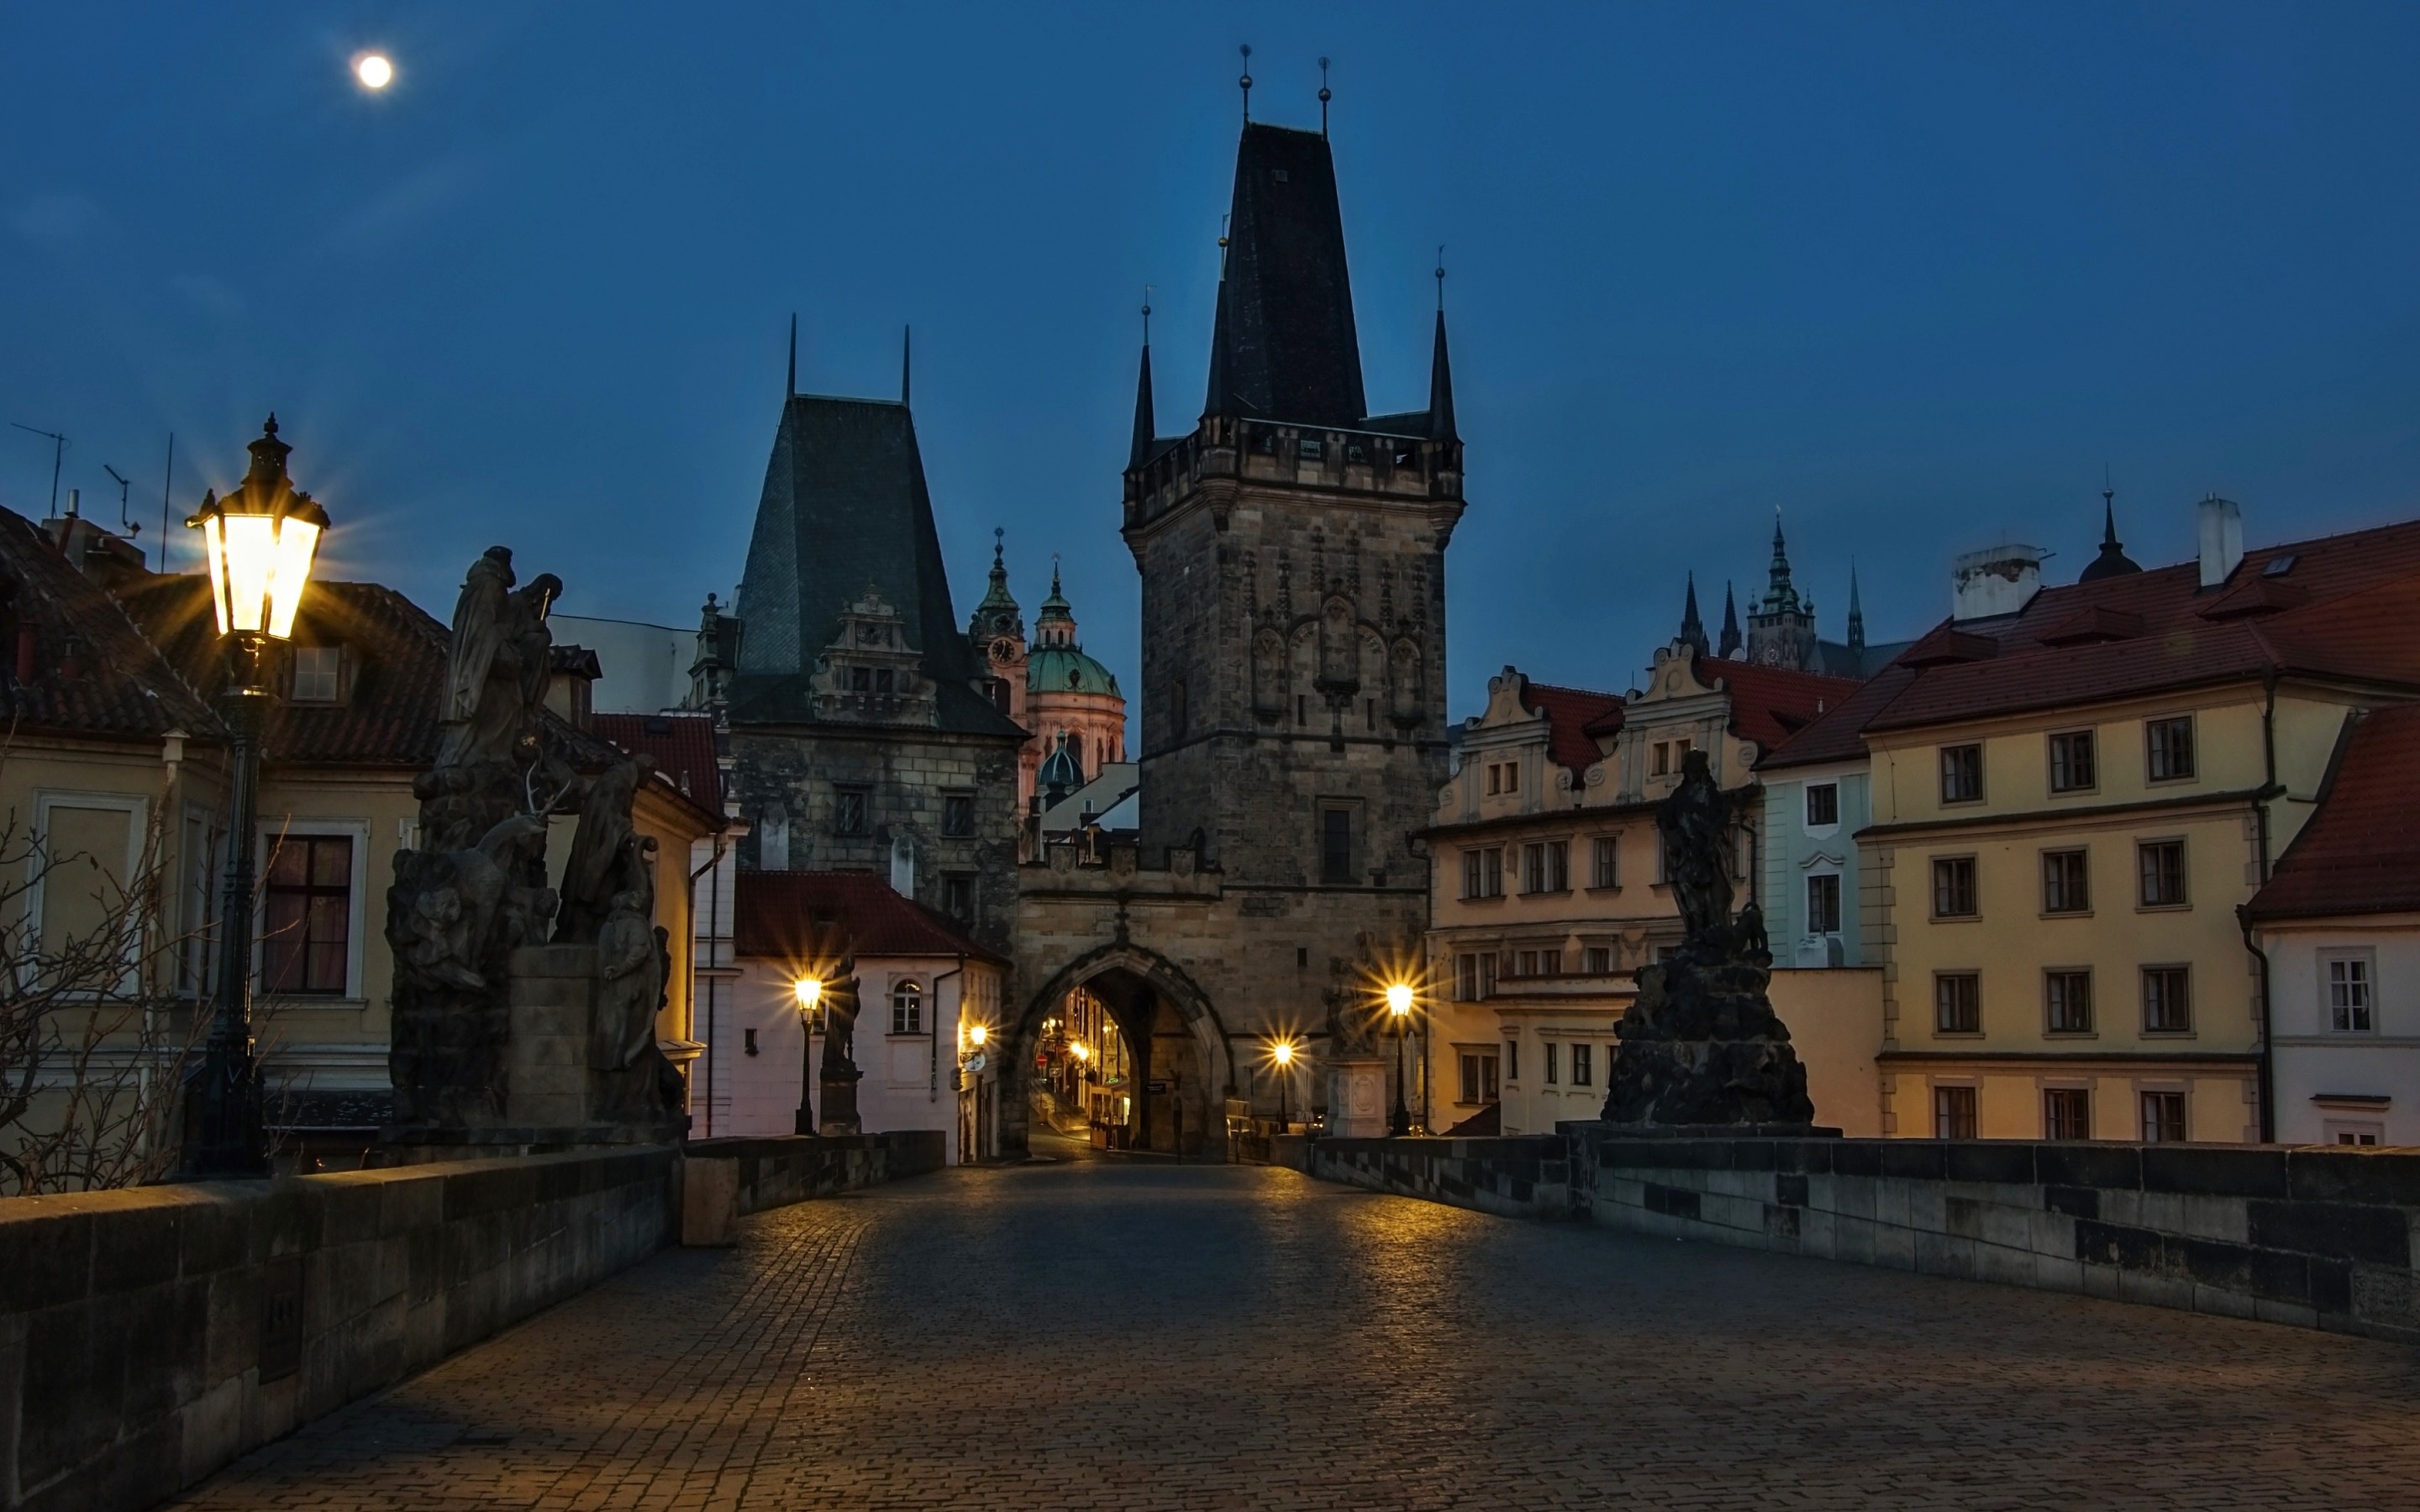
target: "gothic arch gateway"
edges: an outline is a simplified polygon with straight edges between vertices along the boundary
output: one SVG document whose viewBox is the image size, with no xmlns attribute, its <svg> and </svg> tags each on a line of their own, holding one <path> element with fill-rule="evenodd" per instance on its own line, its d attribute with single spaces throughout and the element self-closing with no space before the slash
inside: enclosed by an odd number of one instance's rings
<svg viewBox="0 0 2420 1512">
<path fill-rule="evenodd" d="M 1196 1159 L 1224 1157 L 1224 1103 L 1236 1082 L 1233 1045 L 1214 1005 L 1190 976 L 1166 957 L 1124 938 L 1098 947 L 1059 968 L 1024 1004 L 1001 1075 L 1001 1143 L 1003 1149 L 1026 1147 L 1030 1132 L 1032 1088 L 1041 1026 L 1063 1011 L 1071 993 L 1087 988 L 1105 1004 L 1132 1057 L 1133 1147 Z"/>
</svg>

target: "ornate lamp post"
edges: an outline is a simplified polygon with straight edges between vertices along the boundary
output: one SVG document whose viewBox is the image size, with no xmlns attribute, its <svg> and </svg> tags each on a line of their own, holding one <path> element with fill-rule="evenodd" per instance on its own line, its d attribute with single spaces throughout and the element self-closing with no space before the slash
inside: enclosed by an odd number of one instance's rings
<svg viewBox="0 0 2420 1512">
<path fill-rule="evenodd" d="M 814 1078 L 813 1053 L 813 1034 L 814 1016 L 823 994 L 823 981 L 812 976 L 803 976 L 794 982 L 794 994 L 801 1020 L 802 1041 L 800 1101 L 796 1115 L 795 1133 L 801 1134 L 814 1134 L 816 1129 L 812 1114 L 810 1093 Z"/>
<path fill-rule="evenodd" d="M 201 531 L 218 631 L 230 646 L 231 677 L 224 701 L 231 734 L 230 852 L 222 910 L 219 968 L 214 1018 L 201 1061 L 185 1078 L 182 1171 L 192 1177 L 262 1174 L 267 1168 L 261 1081 L 251 1035 L 252 968 L 257 786 L 266 711 L 274 695 L 263 685 L 263 657 L 270 641 L 288 640 L 329 518 L 319 504 L 292 486 L 285 464 L 291 448 L 279 440 L 273 413 L 250 447 L 252 461 L 245 482 L 223 500 L 209 492 L 187 526 Z"/>
<path fill-rule="evenodd" d="M 1291 1041 L 1279 1041 L 1271 1047 L 1271 1057 L 1278 1070 L 1280 1096 L 1280 1133 L 1290 1133 L 1290 1119 L 1288 1114 L 1291 1069 L 1295 1057 L 1295 1046 Z"/>
<path fill-rule="evenodd" d="M 1405 1094 L 1404 1071 L 1404 1041 L 1414 1000 L 1413 989 L 1406 983 L 1398 981 L 1386 989 L 1386 1006 L 1396 1041 L 1394 1099 L 1389 1117 L 1390 1135 L 1401 1136 L 1410 1134 L 1411 1123 Z"/>
</svg>

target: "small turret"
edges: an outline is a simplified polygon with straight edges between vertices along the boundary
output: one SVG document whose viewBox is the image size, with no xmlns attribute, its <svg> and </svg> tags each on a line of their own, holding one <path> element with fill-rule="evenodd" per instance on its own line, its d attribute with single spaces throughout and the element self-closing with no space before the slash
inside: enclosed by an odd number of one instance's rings
<svg viewBox="0 0 2420 1512">
<path fill-rule="evenodd" d="M 1709 646 L 1695 592 L 1693 572 L 1688 576 L 1683 609 L 1678 639 L 1683 643 L 1689 645 L 1699 657 L 1709 655 Z"/>
<path fill-rule="evenodd" d="M 1716 655 L 1726 660 L 1742 648 L 1744 642 L 1735 606 L 1735 598 L 1732 586 L 1727 579 L 1725 610 Z"/>
</svg>

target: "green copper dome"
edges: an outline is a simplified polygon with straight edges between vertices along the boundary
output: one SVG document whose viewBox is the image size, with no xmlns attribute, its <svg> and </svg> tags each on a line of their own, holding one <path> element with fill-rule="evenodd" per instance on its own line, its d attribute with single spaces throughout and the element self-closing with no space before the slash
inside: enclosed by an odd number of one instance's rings
<svg viewBox="0 0 2420 1512">
<path fill-rule="evenodd" d="M 1072 646 L 1041 646 L 1030 651 L 1028 668 L 1028 692 L 1076 692 L 1122 696 L 1115 678 L 1104 666 L 1080 649 Z"/>
</svg>

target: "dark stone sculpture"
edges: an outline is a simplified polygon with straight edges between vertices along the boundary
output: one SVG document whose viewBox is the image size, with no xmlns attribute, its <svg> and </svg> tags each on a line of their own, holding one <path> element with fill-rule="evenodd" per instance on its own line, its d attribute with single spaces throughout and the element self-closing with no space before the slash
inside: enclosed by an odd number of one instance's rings
<svg viewBox="0 0 2420 1512">
<path fill-rule="evenodd" d="M 1639 969 L 1637 998 L 1620 1023 L 1603 1119 L 1623 1125 L 1812 1127 L 1813 1112 L 1805 1070 L 1767 996 L 1771 959 L 1761 912 L 1753 903 L 1733 918 L 1731 870 L 1737 797 L 1715 786 L 1704 751 L 1693 749 L 1684 759 L 1681 783 L 1656 812 L 1668 879 L 1683 921 L 1683 942 L 1662 962 Z"/>
<path fill-rule="evenodd" d="M 636 791 L 655 768 L 652 757 L 642 755 L 614 764 L 586 785 L 571 851 L 562 881 L 562 898 L 554 935 L 555 943 L 593 943 L 620 896 L 644 881 L 648 889 L 647 915 L 652 916 L 652 874 L 642 859 L 630 854 L 634 834 L 630 812 Z"/>
<path fill-rule="evenodd" d="M 819 1072 L 818 1132 L 827 1135 L 861 1133 L 856 1087 L 863 1074 L 853 1059 L 853 1040 L 860 1009 L 860 983 L 854 973 L 854 957 L 845 955 L 821 997 L 825 1019 L 825 1038 Z"/>
</svg>

